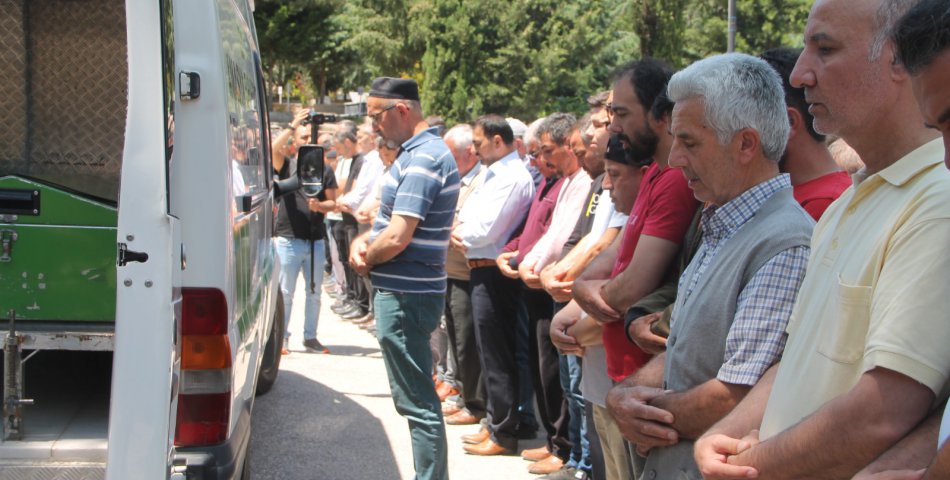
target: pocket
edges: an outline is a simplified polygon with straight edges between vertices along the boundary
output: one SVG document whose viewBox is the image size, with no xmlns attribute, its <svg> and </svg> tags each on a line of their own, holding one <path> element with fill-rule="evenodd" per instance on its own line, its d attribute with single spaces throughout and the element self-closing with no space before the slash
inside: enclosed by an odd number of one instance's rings
<svg viewBox="0 0 950 480">
<path fill-rule="evenodd" d="M 827 332 L 822 332 L 818 348 L 819 353 L 835 362 L 852 364 L 858 361 L 863 357 L 865 349 L 870 317 L 871 287 L 849 285 L 841 282 L 839 274 L 836 297 L 837 306 L 837 319 L 830 324 Z"/>
</svg>

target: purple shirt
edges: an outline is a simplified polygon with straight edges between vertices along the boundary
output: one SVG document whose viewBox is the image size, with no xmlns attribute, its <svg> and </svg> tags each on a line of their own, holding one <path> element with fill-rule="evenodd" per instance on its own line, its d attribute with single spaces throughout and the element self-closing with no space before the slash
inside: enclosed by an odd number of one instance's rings
<svg viewBox="0 0 950 480">
<path fill-rule="evenodd" d="M 552 182 L 548 180 L 538 189 L 532 202 L 523 228 L 520 234 L 514 237 L 504 248 L 505 252 L 519 251 L 516 260 L 519 264 L 547 230 L 551 222 L 559 193 L 565 182 L 563 177 Z"/>
</svg>

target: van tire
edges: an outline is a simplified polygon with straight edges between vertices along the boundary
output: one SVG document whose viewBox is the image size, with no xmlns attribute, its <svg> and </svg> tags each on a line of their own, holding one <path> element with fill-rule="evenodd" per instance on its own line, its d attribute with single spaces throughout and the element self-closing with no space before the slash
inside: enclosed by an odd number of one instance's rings
<svg viewBox="0 0 950 480">
<path fill-rule="evenodd" d="M 262 395 L 271 390 L 278 376 L 284 335 L 284 307 L 282 294 L 277 291 L 277 300 L 270 335 L 265 346 L 262 360 L 258 374 L 258 379 L 256 387 L 256 395 Z"/>
</svg>

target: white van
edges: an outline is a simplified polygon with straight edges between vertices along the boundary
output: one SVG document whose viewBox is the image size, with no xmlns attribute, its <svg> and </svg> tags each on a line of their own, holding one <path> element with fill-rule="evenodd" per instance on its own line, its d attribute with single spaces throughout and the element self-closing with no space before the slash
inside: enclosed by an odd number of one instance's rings
<svg viewBox="0 0 950 480">
<path fill-rule="evenodd" d="M 0 3 L 0 78 L 0 115 L 5 125 L 0 134 L 0 330 L 8 331 L 4 348 L 4 437 L 0 445 L 0 478 L 218 479 L 248 477 L 248 450 L 254 395 L 269 390 L 277 377 L 283 328 L 277 257 L 271 239 L 274 203 L 267 106 L 250 0 L 14 0 Z"/>
</svg>

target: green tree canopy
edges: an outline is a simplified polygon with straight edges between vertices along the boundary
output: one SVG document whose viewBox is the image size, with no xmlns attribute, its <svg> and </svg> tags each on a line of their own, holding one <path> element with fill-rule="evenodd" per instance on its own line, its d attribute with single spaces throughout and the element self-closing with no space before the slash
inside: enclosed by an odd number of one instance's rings
<svg viewBox="0 0 950 480">
<path fill-rule="evenodd" d="M 607 88 L 610 72 L 622 63 L 645 56 L 661 58 L 680 68 L 699 58 L 725 51 L 727 36 L 727 1 L 717 0 L 508 0 L 258 0 L 255 16 L 263 57 L 270 81 L 282 85 L 296 74 L 304 73 L 320 96 L 337 89 L 356 90 L 380 75 L 412 77 L 419 81 L 425 111 L 442 115 L 451 123 L 469 120 L 483 113 L 496 113 L 528 119 L 556 111 L 583 112 L 586 96 Z M 737 0 L 737 50 L 755 54 L 770 47 L 800 45 L 810 0 Z"/>
</svg>

